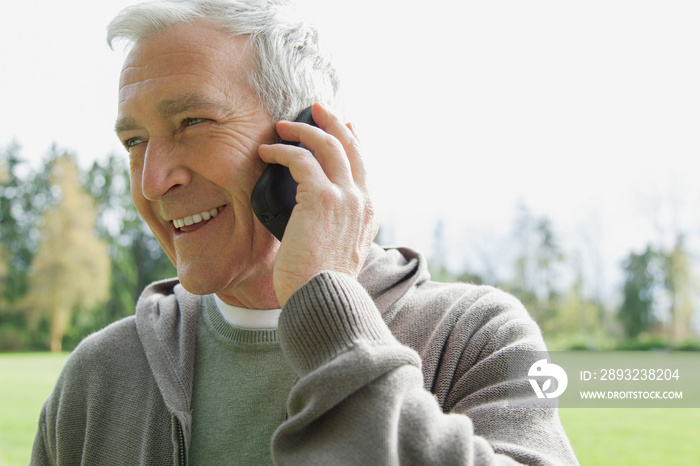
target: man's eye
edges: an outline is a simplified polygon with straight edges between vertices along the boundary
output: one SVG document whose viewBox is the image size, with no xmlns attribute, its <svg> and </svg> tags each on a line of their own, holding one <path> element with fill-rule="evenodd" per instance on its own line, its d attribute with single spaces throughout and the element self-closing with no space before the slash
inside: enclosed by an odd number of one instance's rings
<svg viewBox="0 0 700 466">
<path fill-rule="evenodd" d="M 127 149 L 135 146 L 143 142 L 143 139 L 139 137 L 133 137 L 135 138 L 130 138 L 124 141 L 124 144 Z"/>
<path fill-rule="evenodd" d="M 184 121 L 184 125 L 187 126 L 193 126 L 203 122 L 207 120 L 206 118 L 186 118 Z"/>
</svg>

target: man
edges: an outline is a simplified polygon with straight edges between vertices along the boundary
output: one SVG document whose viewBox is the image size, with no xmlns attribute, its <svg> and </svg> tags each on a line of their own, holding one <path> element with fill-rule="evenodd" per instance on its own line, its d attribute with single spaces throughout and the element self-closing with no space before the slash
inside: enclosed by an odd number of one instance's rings
<svg viewBox="0 0 700 466">
<path fill-rule="evenodd" d="M 407 249 L 384 250 L 371 244 L 377 229 L 359 145 L 351 125 L 343 124 L 328 105 L 314 104 L 313 117 L 319 128 L 287 121 L 316 100 L 332 105 L 337 84 L 332 69 L 317 47 L 315 32 L 285 16 L 282 1 L 219 1 L 162 2 L 129 8 L 110 24 L 109 40 L 126 39 L 133 43 L 121 74 L 116 132 L 129 152 L 133 202 L 178 270 L 178 279 L 152 284 L 139 299 L 135 316 L 115 323 L 87 339 L 74 351 L 43 409 L 33 451 L 33 464 L 327 464 L 568 464 L 577 463 L 554 409 L 533 408 L 509 402 L 509 397 L 530 390 L 526 379 L 509 376 L 506 357 L 518 351 L 545 350 L 538 328 L 516 300 L 491 288 L 430 283 L 424 257 Z M 268 162 L 288 166 L 298 184 L 297 203 L 280 244 L 255 217 L 250 206 L 251 190 Z M 278 138 L 302 143 L 314 152 L 278 143 Z"/>
</svg>

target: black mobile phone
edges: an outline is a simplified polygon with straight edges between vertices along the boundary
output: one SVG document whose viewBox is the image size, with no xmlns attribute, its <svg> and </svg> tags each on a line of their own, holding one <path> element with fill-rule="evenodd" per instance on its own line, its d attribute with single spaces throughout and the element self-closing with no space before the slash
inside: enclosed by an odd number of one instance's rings
<svg viewBox="0 0 700 466">
<path fill-rule="evenodd" d="M 254 212 L 260 221 L 277 239 L 281 241 L 293 209 L 296 204 L 296 198 L 297 184 L 287 167 L 277 164 L 269 164 L 263 172 L 253 189 L 251 195 L 251 204 Z M 317 126 L 311 115 L 311 106 L 300 113 L 295 121 Z M 302 144 L 298 142 L 282 141 L 283 143 L 308 149 Z"/>
</svg>

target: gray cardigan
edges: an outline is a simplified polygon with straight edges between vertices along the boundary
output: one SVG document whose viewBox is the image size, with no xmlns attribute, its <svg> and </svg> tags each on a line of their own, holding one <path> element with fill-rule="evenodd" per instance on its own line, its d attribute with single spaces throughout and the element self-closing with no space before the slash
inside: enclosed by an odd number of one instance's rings
<svg viewBox="0 0 700 466">
<path fill-rule="evenodd" d="M 382 249 L 374 245 L 358 281 L 342 274 L 328 272 L 317 275 L 293 295 L 282 310 L 278 330 L 283 353 L 299 377 L 288 398 L 288 417 L 276 431 L 270 444 L 276 464 L 310 465 L 381 464 L 451 465 L 478 464 L 578 464 L 554 408 L 523 407 L 509 401 L 514 388 L 530 390 L 527 380 L 514 378 L 506 368 L 508 353 L 545 349 L 539 329 L 516 299 L 491 287 L 430 282 L 424 257 L 408 249 Z M 186 292 L 175 279 L 149 285 L 139 300 L 135 316 L 117 322 L 84 340 L 69 358 L 55 388 L 42 409 L 31 464 L 186 464 L 191 428 L 190 404 L 192 391 L 195 336 L 202 298 Z"/>
</svg>

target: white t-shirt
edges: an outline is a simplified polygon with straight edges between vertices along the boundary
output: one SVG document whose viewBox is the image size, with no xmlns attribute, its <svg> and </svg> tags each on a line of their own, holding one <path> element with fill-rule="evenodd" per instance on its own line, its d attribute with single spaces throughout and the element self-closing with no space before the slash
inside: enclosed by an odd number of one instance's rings
<svg viewBox="0 0 700 466">
<path fill-rule="evenodd" d="M 214 299 L 221 315 L 231 325 L 241 329 L 262 330 L 276 329 L 278 325 L 278 320 L 282 309 L 262 310 L 255 310 L 242 308 L 230 305 L 222 301 L 218 296 L 214 295 Z"/>
</svg>

